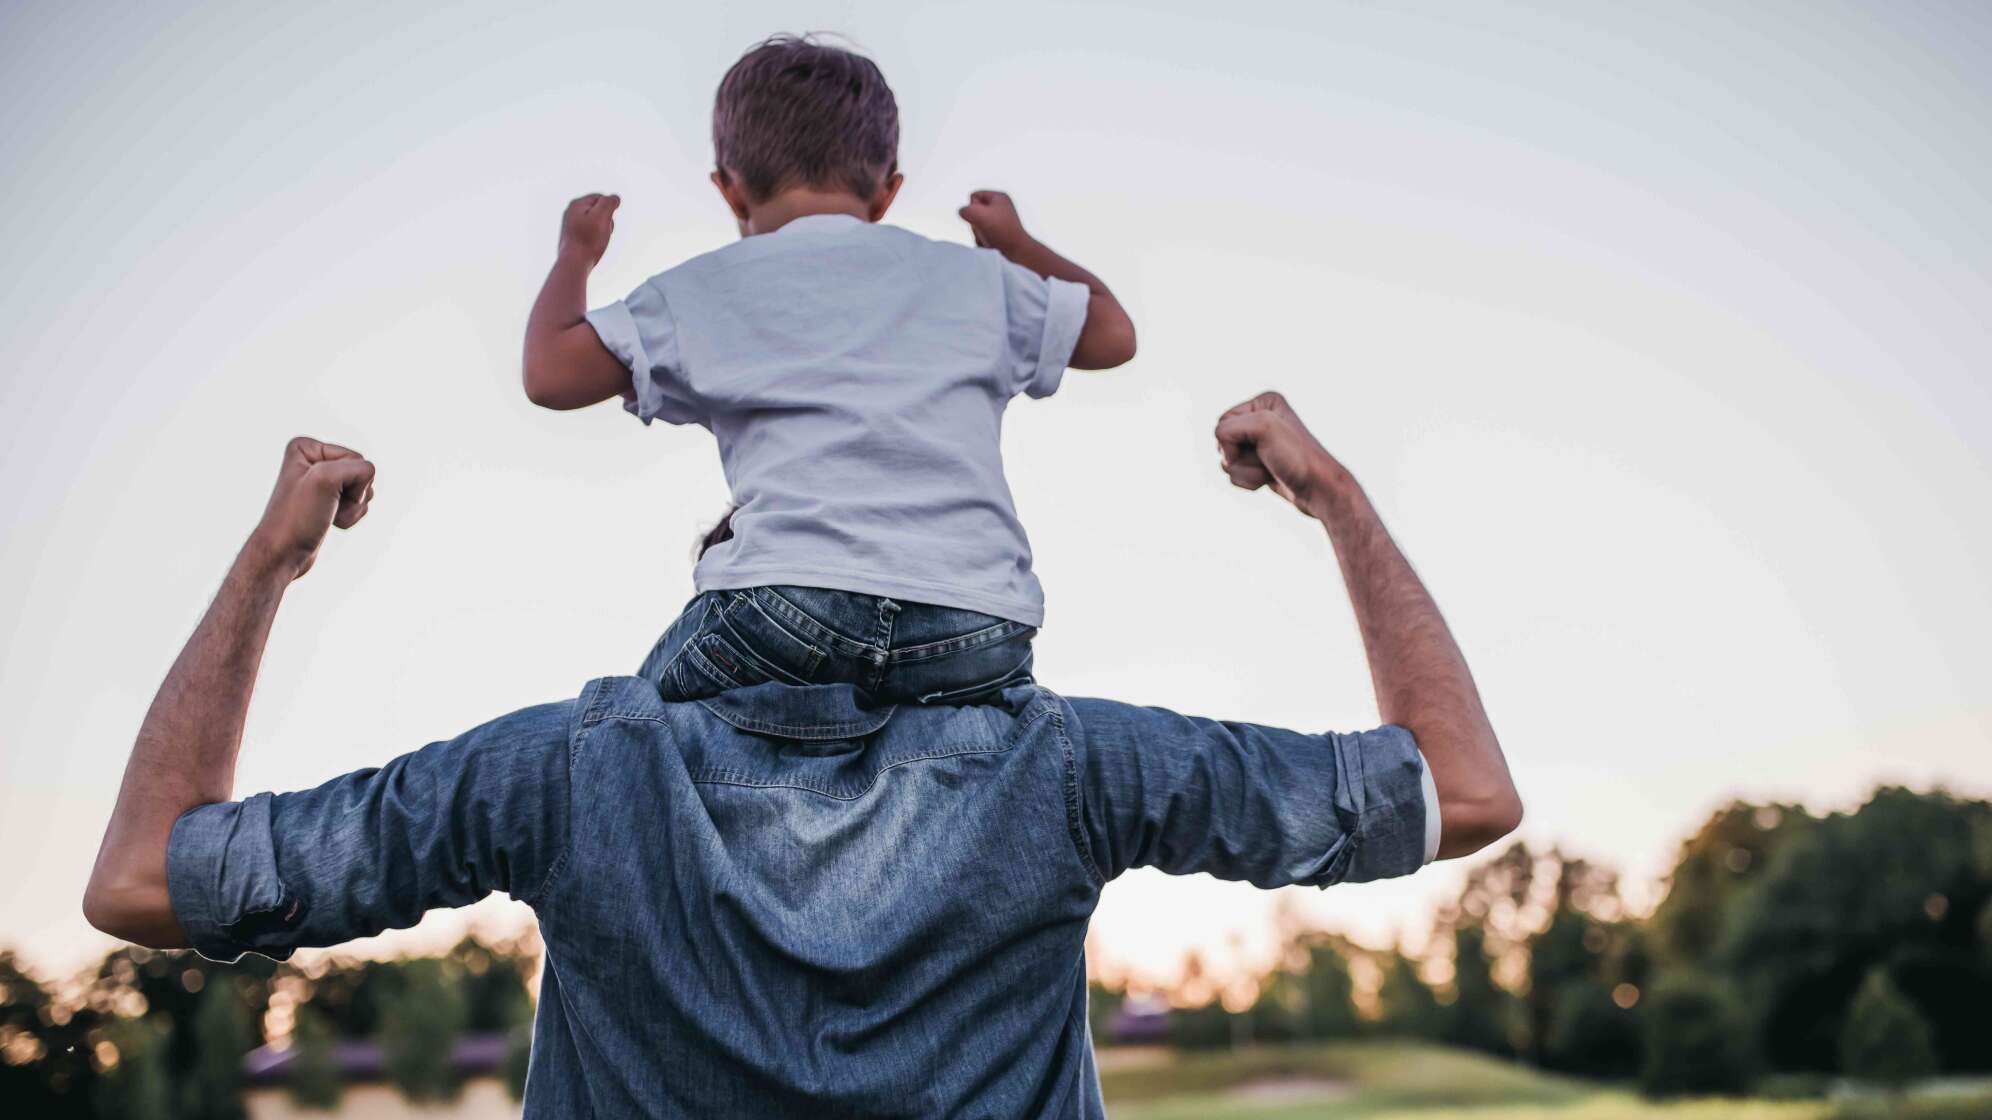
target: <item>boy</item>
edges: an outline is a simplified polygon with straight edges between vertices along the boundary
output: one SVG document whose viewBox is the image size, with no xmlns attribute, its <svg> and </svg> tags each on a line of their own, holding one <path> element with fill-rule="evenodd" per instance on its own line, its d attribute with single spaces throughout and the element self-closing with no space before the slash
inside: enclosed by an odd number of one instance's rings
<svg viewBox="0 0 1992 1120">
<path fill-rule="evenodd" d="M 619 198 L 594 194 L 573 201 L 564 215 L 558 256 L 528 319 L 524 369 L 527 397 L 546 408 L 575 409 L 620 395 L 640 419 L 704 425 L 716 436 L 734 503 L 728 535 L 704 551 L 694 574 L 698 593 L 642 669 L 673 700 L 767 682 L 852 684 L 873 702 L 966 702 L 1030 677 L 1030 640 L 1043 618 L 1042 594 L 1000 464 L 1000 418 L 1011 396 L 1052 394 L 1067 366 L 1101 370 L 1126 363 L 1135 351 L 1133 323 L 1102 282 L 1026 234 L 1007 195 L 977 190 L 960 211 L 980 249 L 935 241 L 880 223 L 899 190 L 897 104 L 876 65 L 859 55 L 805 38 L 777 36 L 754 47 L 727 72 L 715 97 L 713 182 L 735 217 L 743 239 L 659 274 L 613 305 L 586 312 L 586 277 L 607 247 Z"/>
</svg>

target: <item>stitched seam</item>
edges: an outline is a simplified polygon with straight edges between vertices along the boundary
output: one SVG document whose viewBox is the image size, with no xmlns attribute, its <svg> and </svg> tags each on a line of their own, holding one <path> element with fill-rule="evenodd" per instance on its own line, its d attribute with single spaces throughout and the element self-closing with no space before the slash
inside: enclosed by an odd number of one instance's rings
<svg viewBox="0 0 1992 1120">
<path fill-rule="evenodd" d="M 871 651 L 872 647 L 832 629 L 809 615 L 770 587 L 764 586 L 755 589 L 774 602 L 767 604 L 756 604 L 763 606 L 764 612 L 787 620 L 814 641 L 826 644 L 835 652 L 849 656 L 861 656 Z"/>
<path fill-rule="evenodd" d="M 742 601 L 777 631 L 804 648 L 806 652 L 805 663 L 798 680 L 806 683 L 820 665 L 826 654 L 818 645 L 767 610 L 759 600 L 759 596 L 742 593 Z M 744 644 L 751 645 L 735 628 L 734 635 L 739 636 Z M 762 660 L 772 662 L 773 658 L 763 657 Z"/>
<path fill-rule="evenodd" d="M 1061 745 L 1063 760 L 1063 782 L 1067 813 L 1068 832 L 1076 853 L 1096 886 L 1103 888 L 1107 881 L 1094 859 L 1085 841 L 1076 757 L 1065 723 L 1062 703 L 1049 697 L 1045 702 L 1050 706 L 1047 713 L 1052 721 L 1055 733 Z"/>
<path fill-rule="evenodd" d="M 885 710 L 885 714 L 875 722 L 864 720 L 835 724 L 819 724 L 787 725 L 725 713 L 716 708 L 708 700 L 699 700 L 700 705 L 722 721 L 742 730 L 796 737 L 812 736 L 816 737 L 839 738 L 854 734 L 868 735 L 882 727 L 896 709 L 896 705 Z"/>
<path fill-rule="evenodd" d="M 803 673 L 798 674 L 783 666 L 776 658 L 769 655 L 727 621 L 725 634 L 716 632 L 710 636 L 726 645 L 728 649 L 749 663 L 748 668 L 758 671 L 769 679 L 793 685 L 807 685 L 814 670 L 814 664 L 805 665 Z M 806 647 L 805 661 L 814 662 L 818 657 L 814 647 Z M 712 654 L 706 654 L 707 659 L 712 659 Z"/>
<path fill-rule="evenodd" d="M 1004 621 L 992 626 L 968 634 L 915 646 L 902 647 L 889 651 L 889 663 L 913 662 L 953 653 L 979 648 L 1028 634 L 1034 634 L 1033 628 L 1014 622 Z"/>
<path fill-rule="evenodd" d="M 514 896 L 518 901 L 531 906 L 552 890 L 568 862 L 572 849 L 572 838 L 577 799 L 575 795 L 580 752 L 592 728 L 607 716 L 598 711 L 606 707 L 610 689 L 604 680 L 592 681 L 584 695 L 592 694 L 588 707 L 580 726 L 571 734 L 568 749 L 569 788 L 568 795 L 567 832 L 562 838 L 561 853 L 549 868 L 539 887 L 528 896 Z"/>
<path fill-rule="evenodd" d="M 693 772 L 692 781 L 705 784 L 726 784 L 750 788 L 789 788 L 817 794 L 845 802 L 857 800 L 876 787 L 877 778 L 887 771 L 912 763 L 947 758 L 1007 753 L 1015 744 L 1007 743 L 999 746 L 971 747 L 922 753 L 898 758 L 880 765 L 864 785 L 847 794 L 837 792 L 823 786 L 793 781 L 759 780 L 733 768 L 708 768 Z"/>
<path fill-rule="evenodd" d="M 562 838 L 561 853 L 549 868 L 539 887 L 528 896 L 514 896 L 516 900 L 529 906 L 534 906 L 552 890 L 569 862 L 577 803 L 575 793 L 577 786 L 576 769 L 581 748 L 594 725 L 589 725 L 582 728 L 572 739 L 569 748 L 569 779 L 567 825 L 566 834 Z"/>
</svg>

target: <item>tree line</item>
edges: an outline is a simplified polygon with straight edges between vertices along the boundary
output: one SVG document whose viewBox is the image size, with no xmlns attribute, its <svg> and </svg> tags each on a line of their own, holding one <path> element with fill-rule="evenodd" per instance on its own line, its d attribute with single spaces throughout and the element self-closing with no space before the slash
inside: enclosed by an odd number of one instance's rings
<svg viewBox="0 0 1992 1120">
<path fill-rule="evenodd" d="M 68 985 L 47 985 L 26 971 L 12 953 L 0 952 L 0 1097 L 12 1115 L 58 1118 L 110 1117 L 167 1120 L 244 1120 L 245 1056 L 269 1037 L 284 1037 L 295 1052 L 284 1085 L 295 1101 L 305 1108 L 336 1109 L 346 1086 L 333 1049 L 342 1041 L 366 1040 L 378 1045 L 387 1079 L 414 1101 L 451 1100 L 461 1089 L 454 1055 L 458 1039 L 472 1033 L 504 1035 L 509 1041 L 504 1073 L 516 1099 L 523 1089 L 532 1007 L 528 981 L 537 968 L 538 946 L 528 940 L 489 944 L 469 937 L 441 957 L 382 961 L 323 957 L 305 968 L 252 956 L 235 965 L 216 965 L 193 954 L 124 947 L 109 953 L 92 975 Z"/>
<path fill-rule="evenodd" d="M 1884 786 L 1856 809 L 1816 816 L 1799 805 L 1734 802 L 1716 811 L 1683 843 L 1656 910 L 1645 918 L 1628 913 L 1614 871 L 1595 862 L 1518 842 L 1472 869 L 1458 897 L 1439 911 L 1428 958 L 1367 951 L 1329 933 L 1298 931 L 1245 1010 L 1229 1010 L 1218 1000 L 1171 1012 L 1170 1038 L 1184 1048 L 1233 1046 L 1244 1042 L 1386 1034 L 1444 1042 L 1579 1076 L 1636 1081 L 1649 1095 L 1740 1094 L 1775 1084 L 1790 1089 L 1841 1077 L 1892 1087 L 1938 1074 L 1992 1073 L 1992 802 Z M 1110 1019 L 1121 993 L 1095 986 L 1096 1028 Z M 1366 969 L 1375 991 L 1360 999 L 1351 966 Z"/>
</svg>

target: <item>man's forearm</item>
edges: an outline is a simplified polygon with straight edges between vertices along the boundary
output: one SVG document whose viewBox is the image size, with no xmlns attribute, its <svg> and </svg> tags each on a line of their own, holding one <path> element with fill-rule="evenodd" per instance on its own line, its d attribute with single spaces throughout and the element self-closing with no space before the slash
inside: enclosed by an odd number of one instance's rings
<svg viewBox="0 0 1992 1120">
<path fill-rule="evenodd" d="M 1499 746 L 1463 656 L 1436 605 L 1354 480 L 1343 473 L 1308 496 L 1306 510 L 1323 523 L 1331 539 L 1364 643 L 1381 718 L 1411 730 L 1425 758 L 1445 812 L 1440 857 L 1466 854 L 1514 828 L 1522 811 Z"/>
<path fill-rule="evenodd" d="M 167 844 L 175 821 L 193 807 L 230 799 L 246 712 L 275 612 L 295 571 L 253 539 L 238 556 L 201 621 L 161 685 L 139 731 L 86 894 L 85 908 L 93 924 L 130 940 L 161 948 L 184 944 L 183 934 L 171 919 L 165 864 Z"/>
</svg>

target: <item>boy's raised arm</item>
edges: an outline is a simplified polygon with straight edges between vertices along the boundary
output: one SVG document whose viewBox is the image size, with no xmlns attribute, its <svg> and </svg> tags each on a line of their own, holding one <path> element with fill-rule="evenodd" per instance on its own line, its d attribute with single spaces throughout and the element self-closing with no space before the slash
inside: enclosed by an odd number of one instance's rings
<svg viewBox="0 0 1992 1120">
<path fill-rule="evenodd" d="M 1091 272 L 1066 259 L 1025 232 L 1011 198 L 1001 191 L 979 190 L 971 193 L 969 203 L 957 212 L 970 225 L 977 245 L 998 250 L 1005 258 L 1040 275 L 1083 284 L 1091 291 L 1086 319 L 1069 365 L 1075 369 L 1100 370 L 1117 367 L 1132 359 L 1136 350 L 1135 330 L 1130 317 L 1105 284 Z"/>
<path fill-rule="evenodd" d="M 619 196 L 592 194 L 573 200 L 564 212 L 557 256 L 528 317 L 524 350 L 523 379 L 526 396 L 535 404 L 557 410 L 577 409 L 630 393 L 630 372 L 602 343 L 594 328 L 586 322 L 588 276 L 606 249 L 613 230 L 613 215 L 620 202 Z"/>
</svg>

